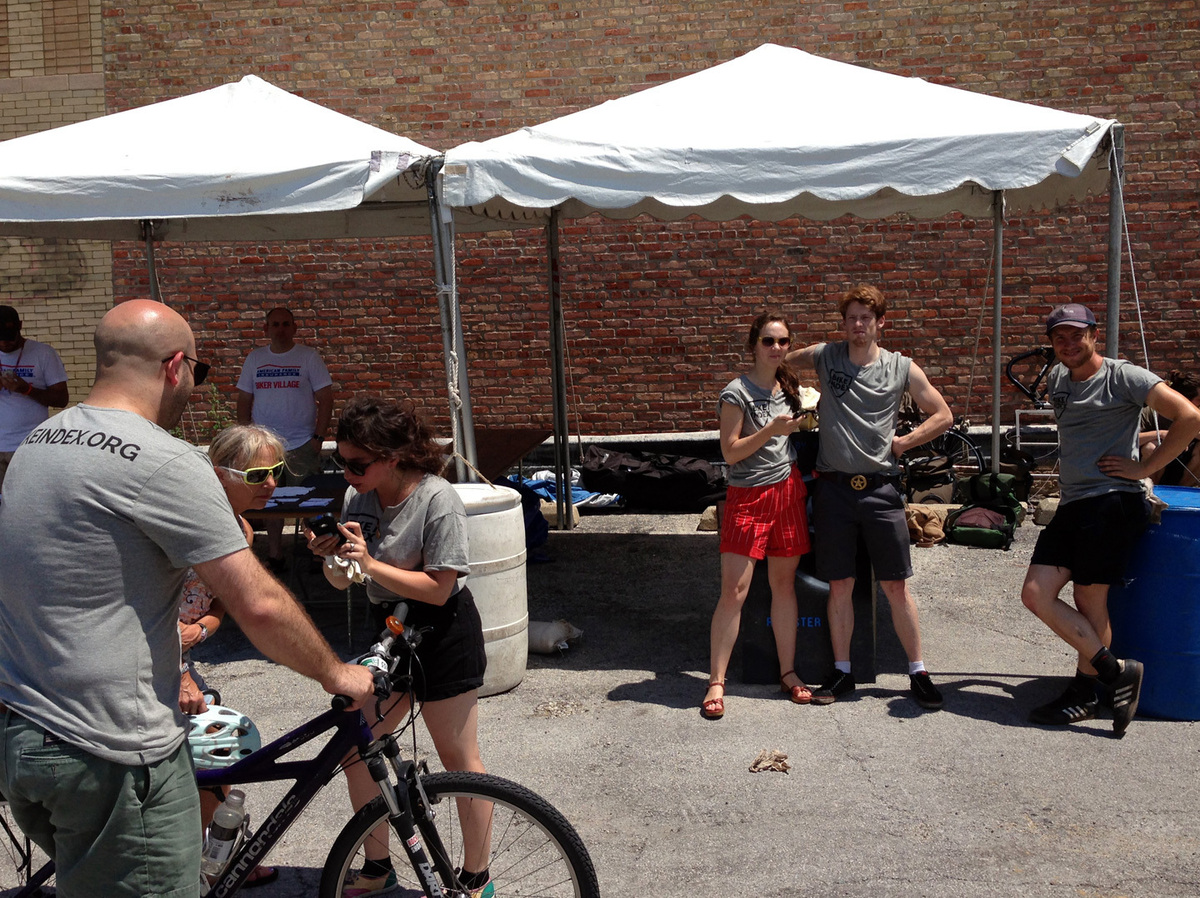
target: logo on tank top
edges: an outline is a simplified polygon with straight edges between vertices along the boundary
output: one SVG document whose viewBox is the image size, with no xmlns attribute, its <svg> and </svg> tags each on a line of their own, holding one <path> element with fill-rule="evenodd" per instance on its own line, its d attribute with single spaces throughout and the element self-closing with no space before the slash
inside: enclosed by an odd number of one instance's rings
<svg viewBox="0 0 1200 898">
<path fill-rule="evenodd" d="M 756 425 L 761 428 L 769 424 L 772 419 L 771 408 L 771 400 L 751 400 L 751 411 L 753 419 Z"/>
<path fill-rule="evenodd" d="M 1051 400 L 1056 419 L 1061 418 L 1065 411 L 1070 398 L 1070 391 L 1062 391 L 1052 394 Z"/>
<path fill-rule="evenodd" d="M 854 380 L 852 376 L 842 371 L 829 371 L 829 386 L 835 396 L 841 397 L 848 391 Z"/>
</svg>

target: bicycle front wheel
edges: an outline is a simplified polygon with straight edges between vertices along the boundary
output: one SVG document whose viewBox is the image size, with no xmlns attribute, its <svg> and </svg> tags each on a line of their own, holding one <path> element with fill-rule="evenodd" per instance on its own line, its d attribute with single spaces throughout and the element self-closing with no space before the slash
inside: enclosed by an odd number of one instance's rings
<svg viewBox="0 0 1200 898">
<path fill-rule="evenodd" d="M 22 833 L 13 819 L 8 803 L 0 795 L 0 896 L 19 898 L 38 898 L 54 894 L 54 870 L 46 855 Z"/>
<path fill-rule="evenodd" d="M 544 896 L 548 898 L 599 898 L 599 888 L 594 868 L 583 842 L 569 822 L 545 800 L 524 787 L 492 775 L 466 772 L 443 772 L 421 777 L 421 782 L 437 820 L 423 819 L 414 807 L 424 845 L 435 871 L 452 871 L 463 867 L 463 848 L 459 814 L 466 814 L 475 801 L 492 805 L 490 832 L 491 849 L 489 867 L 495 896 Z M 365 806 L 351 819 L 333 845 L 324 868 L 319 891 L 320 898 L 339 898 L 364 864 L 366 846 L 377 828 L 387 823 L 387 809 L 381 796 Z M 424 894 L 405 852 L 392 833 L 388 848 L 399 888 L 383 894 Z M 451 876 L 438 875 L 448 896 L 465 895 Z M 445 852 L 440 863 L 434 852 Z"/>
</svg>

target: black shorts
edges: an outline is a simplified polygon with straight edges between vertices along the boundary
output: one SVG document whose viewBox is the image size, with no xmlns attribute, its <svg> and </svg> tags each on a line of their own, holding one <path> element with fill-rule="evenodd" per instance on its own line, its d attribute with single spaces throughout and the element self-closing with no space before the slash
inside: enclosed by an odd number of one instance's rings
<svg viewBox="0 0 1200 898">
<path fill-rule="evenodd" d="M 865 544 L 877 580 L 905 580 L 912 576 L 909 535 L 903 498 L 895 484 L 890 482 L 859 491 L 830 477 L 817 478 L 813 504 L 814 545 L 817 577 L 827 581 L 855 578 L 857 566 L 856 557 L 860 535 Z"/>
<path fill-rule="evenodd" d="M 443 606 L 435 606 L 413 601 L 408 601 L 409 611 L 405 623 L 406 627 L 422 629 L 429 628 L 415 652 L 413 695 L 418 702 L 431 702 L 451 698 L 478 688 L 482 685 L 486 668 L 485 645 L 481 620 L 470 590 L 464 587 Z M 396 603 L 371 603 L 371 641 L 372 645 L 386 626 L 385 621 Z"/>
<path fill-rule="evenodd" d="M 1070 571 L 1072 581 L 1078 585 L 1112 585 L 1121 582 L 1134 546 L 1146 528 L 1151 508 L 1143 492 L 1115 491 L 1060 505 L 1054 517 L 1039 536 L 1031 560 L 1031 564 L 1064 568 Z"/>
</svg>

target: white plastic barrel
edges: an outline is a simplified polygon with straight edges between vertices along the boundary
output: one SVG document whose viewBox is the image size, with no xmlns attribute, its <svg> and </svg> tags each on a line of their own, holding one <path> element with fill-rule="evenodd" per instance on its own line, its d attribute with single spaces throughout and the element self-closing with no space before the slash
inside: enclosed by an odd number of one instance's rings
<svg viewBox="0 0 1200 898">
<path fill-rule="evenodd" d="M 519 493 L 509 487 L 495 487 L 485 483 L 453 484 L 466 509 L 470 572 L 467 584 L 473 595 L 481 617 L 487 657 L 487 670 L 480 695 L 485 696 L 507 691 L 520 683 L 526 671 L 528 655 L 528 614 L 524 517 Z"/>
</svg>

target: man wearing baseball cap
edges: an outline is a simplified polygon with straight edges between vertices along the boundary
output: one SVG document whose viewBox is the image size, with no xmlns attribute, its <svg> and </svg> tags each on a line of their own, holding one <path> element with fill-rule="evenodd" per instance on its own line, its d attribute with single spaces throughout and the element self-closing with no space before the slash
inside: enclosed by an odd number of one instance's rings
<svg viewBox="0 0 1200 898">
<path fill-rule="evenodd" d="M 1038 539 L 1022 590 L 1022 603 L 1079 653 L 1075 677 L 1061 696 L 1032 710 L 1031 722 L 1044 725 L 1064 725 L 1094 718 L 1098 712 L 1097 685 L 1112 691 L 1114 735 L 1121 737 L 1137 711 L 1143 671 L 1140 661 L 1115 658 L 1108 649 L 1112 634 L 1107 607 L 1108 587 L 1123 578 L 1126 562 L 1149 517 L 1149 507 L 1141 482 L 1180 453 L 1200 430 L 1200 410 L 1149 371 L 1124 361 L 1105 358 L 1096 351 L 1097 329 L 1094 314 L 1084 305 L 1072 303 L 1056 307 L 1047 318 L 1046 331 L 1058 361 L 1048 376 L 1048 389 L 1057 422 L 1060 448 L 1060 506 Z M 1140 413 L 1145 404 L 1173 422 L 1158 452 L 1144 462 L 1137 458 Z M 1073 607 L 1058 597 L 1068 582 L 1073 582 Z"/>
<path fill-rule="evenodd" d="M 48 418 L 48 408 L 63 408 L 68 402 L 67 376 L 61 358 L 51 346 L 21 336 L 21 318 L 14 307 L 0 304 L 0 491 L 13 454 L 30 431 Z"/>
</svg>

